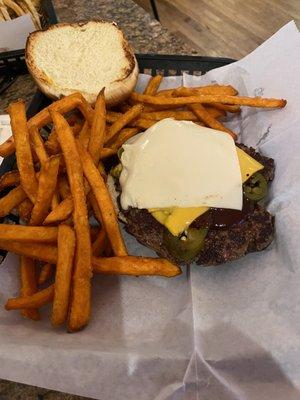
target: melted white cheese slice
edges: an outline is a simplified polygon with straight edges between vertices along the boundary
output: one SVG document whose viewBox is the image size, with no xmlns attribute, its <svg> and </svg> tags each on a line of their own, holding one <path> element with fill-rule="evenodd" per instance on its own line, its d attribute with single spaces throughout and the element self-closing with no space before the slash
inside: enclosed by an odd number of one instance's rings
<svg viewBox="0 0 300 400">
<path fill-rule="evenodd" d="M 123 145 L 124 152 L 122 153 L 121 160 L 123 167 L 120 177 L 120 183 L 122 188 L 121 201 L 122 208 L 126 210 L 129 206 L 141 209 L 145 208 L 182 207 L 194 207 L 205 206 L 242 210 L 242 180 L 239 163 L 234 141 L 229 134 L 204 127 L 188 121 L 177 121 L 168 118 L 160 121 L 143 133 Z"/>
</svg>

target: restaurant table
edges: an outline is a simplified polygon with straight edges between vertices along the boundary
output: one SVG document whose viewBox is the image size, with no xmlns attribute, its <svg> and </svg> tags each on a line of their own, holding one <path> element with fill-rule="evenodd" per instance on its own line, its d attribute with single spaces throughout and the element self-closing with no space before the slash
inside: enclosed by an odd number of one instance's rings
<svg viewBox="0 0 300 400">
<path fill-rule="evenodd" d="M 196 55 L 197 53 L 193 48 L 186 44 L 179 38 L 170 33 L 157 21 L 153 19 L 140 7 L 130 0 L 54 0 L 54 6 L 59 21 L 64 22 L 70 22 L 93 19 L 105 19 L 115 21 L 124 32 L 126 37 L 132 45 L 136 53 L 171 54 L 181 54 Z M 40 388 L 3 380 L 0 380 L 0 400 L 76 400 L 85 398 Z M 19 76 L 0 98 L 0 113 L 4 114 L 9 103 L 19 98 L 25 99 L 27 104 L 29 104 L 36 90 L 36 85 L 29 75 Z M 0 377 L 1 375 L 1 365 L 0 367 Z"/>
</svg>

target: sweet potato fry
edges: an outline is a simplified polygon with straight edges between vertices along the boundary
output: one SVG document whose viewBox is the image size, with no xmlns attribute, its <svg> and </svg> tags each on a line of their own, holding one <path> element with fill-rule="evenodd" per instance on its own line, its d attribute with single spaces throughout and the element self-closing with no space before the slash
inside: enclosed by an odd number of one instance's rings
<svg viewBox="0 0 300 400">
<path fill-rule="evenodd" d="M 15 152 L 15 145 L 13 137 L 12 136 L 8 138 L 4 143 L 0 144 L 0 156 L 4 158 L 7 157 Z"/>
<path fill-rule="evenodd" d="M 18 206 L 21 202 L 27 198 L 27 195 L 24 191 L 21 186 L 17 186 L 17 187 L 13 189 L 6 195 L 0 199 L 0 217 L 3 217 L 9 214 L 11 210 Z"/>
<path fill-rule="evenodd" d="M 108 148 L 103 148 L 100 155 L 100 159 L 102 160 L 107 158 L 117 153 L 116 149 Z M 130 129 L 134 129 L 136 128 L 132 128 Z M 124 129 L 126 129 L 125 127 Z"/>
<path fill-rule="evenodd" d="M 92 254 L 96 257 L 101 255 L 105 248 L 107 240 L 107 236 L 105 230 L 102 228 L 94 241 L 93 240 L 92 247 Z"/>
<path fill-rule="evenodd" d="M 139 104 L 135 105 L 118 119 L 109 129 L 108 133 L 106 136 L 105 140 L 105 144 L 109 143 L 118 133 L 118 132 L 133 120 L 141 113 L 143 109 L 143 105 Z"/>
<path fill-rule="evenodd" d="M 56 264 L 57 260 L 57 247 L 48 244 L 32 243 L 26 243 L 18 242 L 14 241 L 0 240 L 0 248 L 20 255 L 32 258 L 36 260 L 47 262 L 52 264 Z"/>
<path fill-rule="evenodd" d="M 111 149 L 116 152 L 128 139 L 136 135 L 140 130 L 139 128 L 125 128 L 121 130 L 118 136 L 115 140 L 111 142 L 110 149 Z M 103 149 L 102 154 L 101 152 L 101 157 L 105 158 L 103 155 L 104 151 L 108 149 Z"/>
<path fill-rule="evenodd" d="M 282 99 L 265 98 L 257 97 L 253 98 L 249 97 L 245 97 L 222 95 L 200 95 L 194 96 L 165 98 L 163 97 L 151 96 L 140 94 L 135 92 L 131 94 L 131 98 L 136 101 L 147 104 L 159 105 L 164 106 L 179 106 L 200 103 L 208 103 L 206 104 L 215 103 L 230 104 L 235 105 L 255 107 L 262 108 L 283 108 L 287 104 L 286 100 Z"/>
<path fill-rule="evenodd" d="M 157 75 L 155 76 L 150 78 L 150 79 L 144 91 L 144 94 L 149 95 L 155 95 L 157 92 L 160 85 L 162 81 L 163 77 L 162 75 Z"/>
<path fill-rule="evenodd" d="M 51 156 L 42 166 L 41 171 L 39 177 L 39 183 L 36 198 L 32 212 L 31 217 L 29 224 L 32 225 L 40 225 L 47 216 L 56 187 L 59 164 L 60 160 L 60 156 Z"/>
<path fill-rule="evenodd" d="M 161 97 L 161 96 L 166 97 L 172 97 L 173 95 L 173 93 L 175 89 L 163 89 L 165 90 L 161 90 L 156 93 L 156 96 Z"/>
<path fill-rule="evenodd" d="M 96 198 L 101 213 L 103 225 L 108 237 L 115 255 L 123 256 L 128 254 L 119 228 L 113 203 L 110 196 L 109 192 L 101 175 L 94 164 L 89 154 L 77 140 L 77 148 L 82 164 L 84 174 Z"/>
<path fill-rule="evenodd" d="M 137 276 L 146 275 L 156 275 L 161 276 L 172 277 L 180 274 L 181 270 L 178 266 L 173 264 L 166 259 L 154 258 L 143 257 L 127 256 L 121 257 L 115 257 L 103 258 L 105 257 L 97 258 L 93 257 L 93 268 L 95 273 L 99 272 L 99 273 L 103 274 L 107 274 L 128 275 L 133 275 Z"/>
<path fill-rule="evenodd" d="M 8 109 L 10 116 L 13 135 L 15 143 L 16 151 L 16 155 L 18 168 L 20 175 L 20 179 L 21 185 L 23 189 L 26 193 L 32 202 L 34 203 L 36 195 L 38 185 L 37 180 L 35 174 L 32 155 L 31 150 L 25 110 L 25 105 L 23 101 L 16 101 L 18 102 L 11 103 Z"/>
<path fill-rule="evenodd" d="M 229 129 L 227 128 L 220 122 L 211 116 L 211 114 L 200 104 L 196 104 L 198 105 L 191 105 L 189 106 L 191 109 L 199 119 L 203 121 L 205 124 L 211 128 L 229 133 L 235 141 L 237 137 L 236 134 Z"/>
<path fill-rule="evenodd" d="M 64 225 L 60 225 L 58 229 L 58 256 L 55 279 L 55 289 L 52 309 L 51 320 L 53 326 L 58 326 L 63 324 L 67 318 L 70 296 L 73 261 L 75 249 L 75 235 L 73 230 L 71 227 Z"/>
<path fill-rule="evenodd" d="M 19 217 L 22 221 L 28 223 L 30 219 L 32 210 L 33 208 L 33 203 L 27 198 L 21 202 L 18 206 L 17 209 Z"/>
<path fill-rule="evenodd" d="M 51 210 L 55 209 L 59 204 L 59 195 L 56 188 L 55 189 L 53 196 L 51 200 Z"/>
<path fill-rule="evenodd" d="M 201 94 L 218 95 L 227 95 L 234 96 L 238 94 L 238 92 L 236 89 L 229 85 L 228 86 L 213 84 L 214 85 L 210 85 L 199 87 L 195 87 L 191 88 L 185 87 L 181 87 L 174 90 L 172 94 L 174 97 L 189 96 L 196 96 Z"/>
<path fill-rule="evenodd" d="M 46 282 L 50 280 L 52 276 L 54 271 L 55 271 L 55 267 L 49 263 L 45 263 L 44 265 L 40 267 L 40 270 L 38 280 L 38 284 L 41 285 L 45 284 Z"/>
<path fill-rule="evenodd" d="M 52 128 L 51 132 L 48 137 L 47 141 L 45 143 L 45 148 L 49 154 L 50 155 L 54 155 L 59 153 L 60 151 L 60 147 L 58 141 L 57 134 L 54 128 Z"/>
<path fill-rule="evenodd" d="M 57 227 L 31 227 L 23 225 L 4 224 L 0 224 L 0 241 L 10 241 L 22 243 L 56 243 L 57 239 Z"/>
<path fill-rule="evenodd" d="M 106 111 L 104 93 L 104 87 L 100 92 L 98 96 L 95 104 L 94 113 L 94 118 L 92 124 L 89 144 L 88 147 L 88 151 L 92 158 L 95 165 L 99 165 L 98 164 L 100 157 L 101 150 L 102 150 L 105 137 L 106 119 Z"/>
<path fill-rule="evenodd" d="M 22 256 L 21 259 L 21 296 L 24 297 L 34 295 L 37 291 L 37 283 L 36 274 L 35 261 L 30 258 Z M 35 320 L 39 320 L 40 316 L 39 312 L 37 308 L 32 308 L 30 309 L 22 309 L 21 312 L 22 316 Z"/>
<path fill-rule="evenodd" d="M 53 300 L 54 294 L 54 284 L 53 284 L 47 288 L 40 291 L 30 296 L 16 298 L 12 298 L 8 300 L 5 306 L 6 311 L 7 310 L 30 309 L 34 309 L 39 308 L 46 304 L 51 302 Z"/>
<path fill-rule="evenodd" d="M 91 131 L 90 127 L 87 121 L 85 121 L 81 130 L 79 133 L 78 137 L 82 144 L 85 148 L 88 148 L 89 143 L 90 139 Z"/>
<path fill-rule="evenodd" d="M 18 171 L 17 170 L 13 170 L 3 174 L 0 178 L 0 190 L 13 186 L 17 186 L 20 182 L 20 175 Z"/>
<path fill-rule="evenodd" d="M 83 179 L 83 173 L 80 158 L 76 147 L 75 140 L 70 127 L 64 117 L 55 112 L 51 112 L 52 119 L 55 127 L 65 160 L 69 182 L 74 204 L 73 215 L 74 225 L 76 236 L 76 258 L 74 272 L 72 294 L 70 313 L 68 324 L 68 331 L 73 332 L 82 329 L 89 322 L 91 307 L 91 285 L 90 280 L 92 275 L 91 258 L 91 244 L 89 230 L 88 215 L 84 188 Z"/>
<path fill-rule="evenodd" d="M 34 150 L 41 164 L 45 163 L 48 158 L 48 157 L 43 140 L 40 135 L 39 130 L 36 126 L 32 126 L 29 130 L 30 139 L 32 143 L 33 147 Z"/>
<path fill-rule="evenodd" d="M 47 225 L 56 223 L 62 221 L 66 220 L 71 214 L 73 210 L 73 200 L 71 196 L 70 196 L 61 201 L 60 203 L 55 209 L 50 212 L 43 222 L 43 225 Z"/>
<path fill-rule="evenodd" d="M 236 105 L 223 104 L 219 103 L 214 103 L 213 106 L 215 109 L 226 112 L 235 113 L 239 113 L 241 111 L 240 106 Z"/>
<path fill-rule="evenodd" d="M 109 110 L 107 110 L 106 113 L 106 122 L 108 122 L 110 124 L 114 123 L 117 120 L 121 117 L 122 117 L 123 114 L 122 113 Z"/>
<path fill-rule="evenodd" d="M 67 178 L 64 176 L 59 176 L 58 181 L 58 190 L 59 194 L 63 200 L 64 199 L 70 196 L 70 190 Z"/>
</svg>

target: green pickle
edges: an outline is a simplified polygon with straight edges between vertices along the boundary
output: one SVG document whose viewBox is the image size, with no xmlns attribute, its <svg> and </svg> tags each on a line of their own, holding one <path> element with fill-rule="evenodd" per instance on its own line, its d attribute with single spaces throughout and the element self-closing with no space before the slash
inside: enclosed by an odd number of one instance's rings
<svg viewBox="0 0 300 400">
<path fill-rule="evenodd" d="M 193 228 L 189 228 L 185 236 L 174 236 L 166 229 L 163 236 L 163 241 L 166 247 L 172 256 L 179 260 L 183 262 L 188 262 L 194 259 L 202 249 L 204 245 L 204 241 L 208 230 L 205 228 L 197 229 Z"/>
<path fill-rule="evenodd" d="M 118 179 L 122 171 L 122 164 L 120 163 L 118 164 L 110 170 L 110 174 L 116 179 Z"/>
<path fill-rule="evenodd" d="M 261 200 L 267 196 L 268 189 L 268 185 L 266 180 L 263 175 L 259 173 L 255 173 L 247 182 L 244 186 L 244 195 L 250 200 L 256 201 L 260 201 Z"/>
</svg>

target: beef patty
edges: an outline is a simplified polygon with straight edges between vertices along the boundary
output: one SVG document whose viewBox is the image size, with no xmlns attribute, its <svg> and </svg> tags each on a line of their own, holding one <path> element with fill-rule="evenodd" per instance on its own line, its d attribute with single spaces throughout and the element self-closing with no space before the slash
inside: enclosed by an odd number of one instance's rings
<svg viewBox="0 0 300 400">
<path fill-rule="evenodd" d="M 209 222 L 212 217 L 208 212 L 205 218 L 208 216 L 208 232 L 204 242 L 204 246 L 194 261 L 198 264 L 204 266 L 215 265 L 238 259 L 249 252 L 264 250 L 272 241 L 274 237 L 274 218 L 263 206 L 253 203 L 251 207 L 247 207 L 247 210 L 239 221 L 224 229 L 217 229 Z M 177 263 L 181 262 L 172 256 L 164 244 L 163 237 L 166 228 L 161 224 L 145 209 L 130 208 L 122 211 L 126 219 L 125 227 L 126 231 L 134 236 L 141 243 L 155 250 L 159 256 L 166 258 Z M 261 172 L 269 183 L 274 177 L 274 160 L 261 155 L 253 149 L 240 144 L 239 147 L 259 162 L 265 166 Z M 198 228 L 203 225 L 203 215 L 192 222 L 191 227 Z"/>
</svg>

